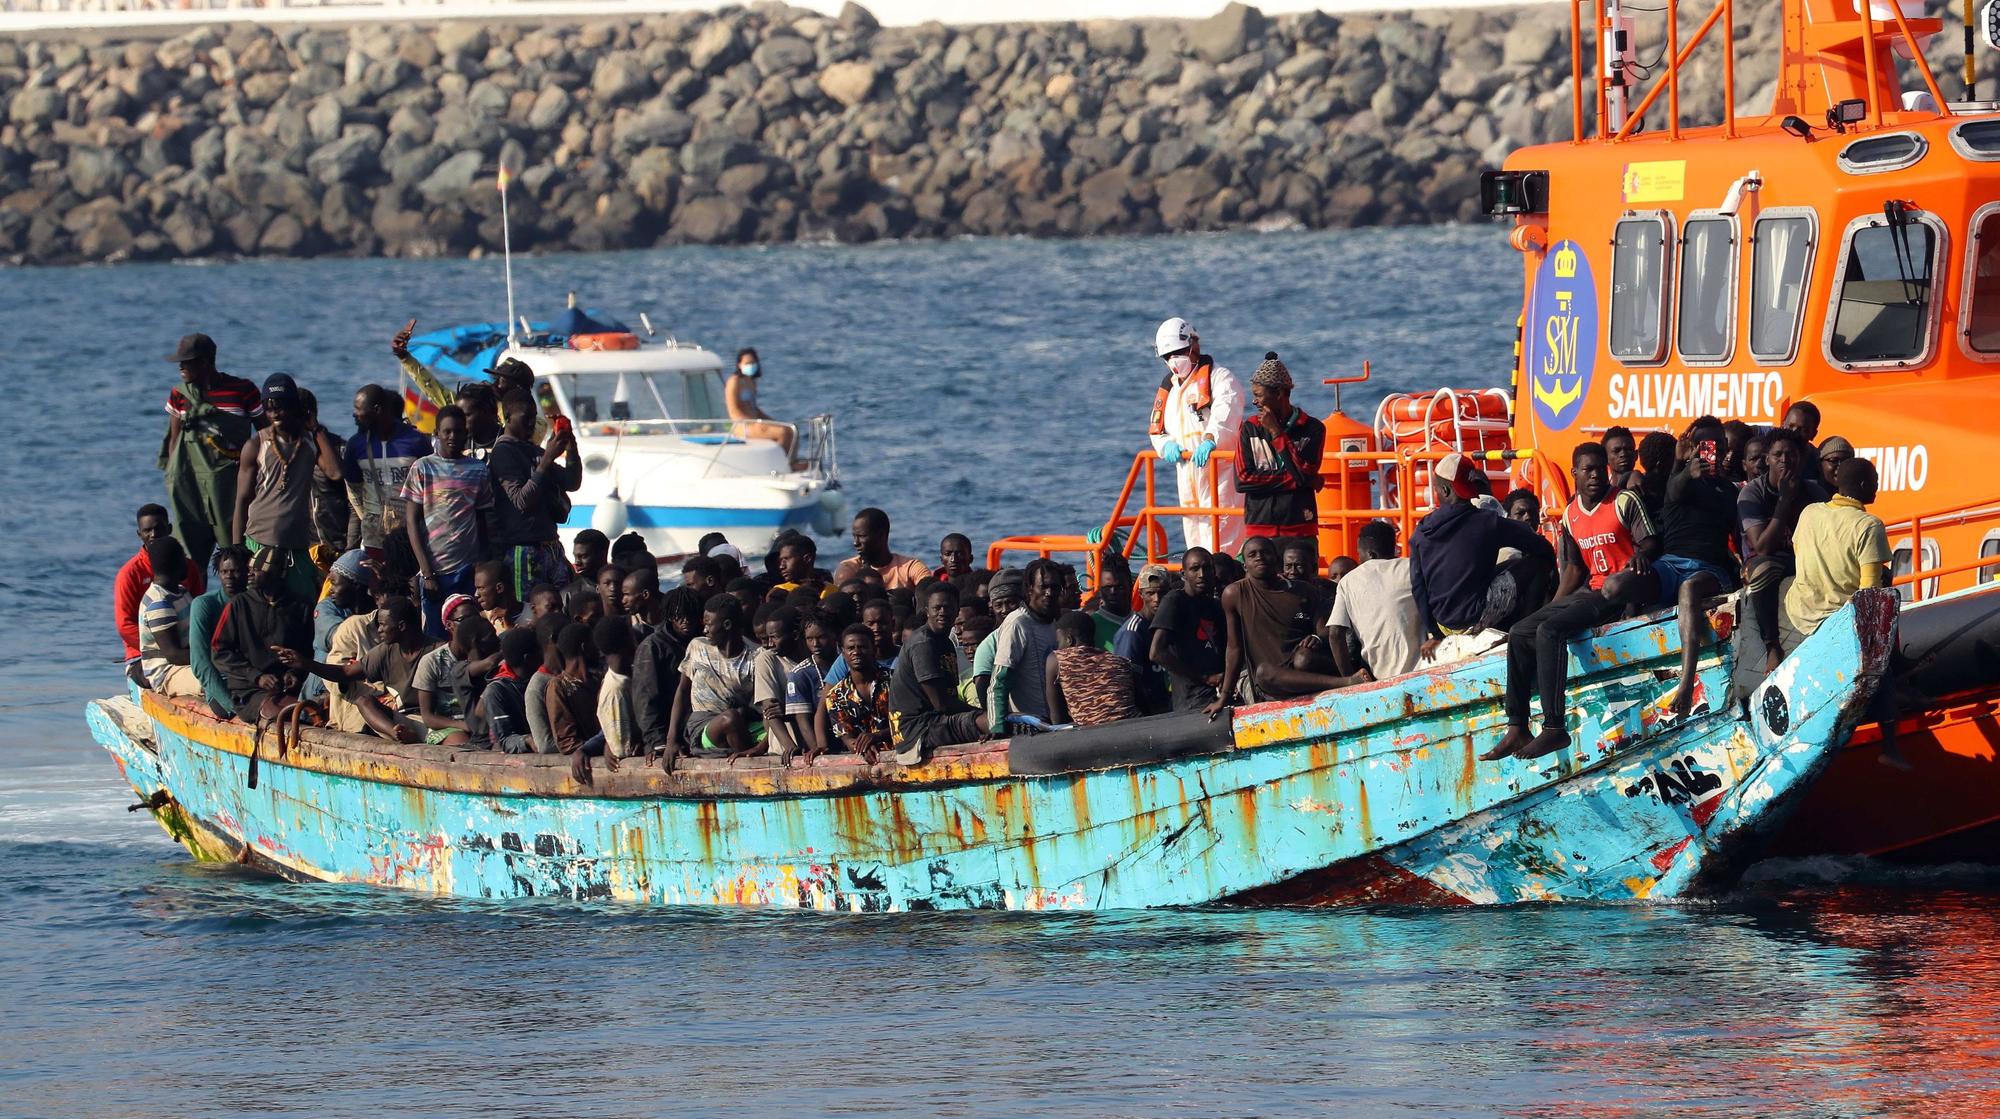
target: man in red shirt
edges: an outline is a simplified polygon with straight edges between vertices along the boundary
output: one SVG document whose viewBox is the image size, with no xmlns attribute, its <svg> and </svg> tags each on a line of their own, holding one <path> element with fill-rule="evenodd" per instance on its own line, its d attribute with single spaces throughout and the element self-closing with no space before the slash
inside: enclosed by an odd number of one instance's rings
<svg viewBox="0 0 2000 1119">
<path fill-rule="evenodd" d="M 217 542 L 228 536 L 234 515 L 239 453 L 256 429 L 267 425 L 261 393 L 252 382 L 220 372 L 215 365 L 216 345 L 208 335 L 197 333 L 184 336 L 166 359 L 178 365 L 182 384 L 170 390 L 165 407 L 170 419 L 157 464 L 164 472 L 174 520 L 180 525 L 178 535 L 197 570 L 204 570 Z"/>
<path fill-rule="evenodd" d="M 1650 562 L 1662 549 L 1641 501 L 1631 490 L 1612 490 L 1604 445 L 1586 441 L 1574 449 L 1571 468 L 1577 493 L 1562 516 L 1559 583 L 1555 600 L 1515 625 L 1509 632 L 1506 706 L 1510 728 L 1500 743 L 1480 760 L 1540 757 L 1568 746 L 1566 693 L 1569 643 L 1581 632 L 1619 617 L 1627 605 L 1657 602 L 1660 590 Z M 1539 689 L 1544 727 L 1539 735 L 1529 732 L 1531 695 Z"/>
<path fill-rule="evenodd" d="M 172 524 L 167 510 L 159 504 L 146 504 L 137 511 L 137 533 L 140 543 L 139 551 L 122 565 L 114 580 L 114 621 L 124 645 L 124 657 L 129 667 L 137 662 L 140 653 L 138 619 L 140 601 L 153 578 L 153 570 L 146 552 L 146 544 L 172 534 Z M 189 559 L 185 585 L 191 595 L 199 595 L 205 588 L 202 570 Z"/>
<path fill-rule="evenodd" d="M 1323 423 L 1291 403 L 1292 376 L 1274 352 L 1269 352 L 1251 379 L 1251 395 L 1258 413 L 1244 421 L 1239 430 L 1239 444 L 1235 467 L 1237 487 L 1244 500 L 1246 537 L 1275 537 L 1279 557 L 1287 545 L 1296 541 L 1312 547 L 1316 558 L 1317 528 L 1316 493 L 1325 483 L 1320 471 L 1326 436 Z"/>
</svg>

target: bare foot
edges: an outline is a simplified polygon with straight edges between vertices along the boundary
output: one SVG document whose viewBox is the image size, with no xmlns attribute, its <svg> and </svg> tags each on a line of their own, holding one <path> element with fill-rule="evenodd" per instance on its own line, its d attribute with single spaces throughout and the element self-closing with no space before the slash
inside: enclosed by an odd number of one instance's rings
<svg viewBox="0 0 2000 1119">
<path fill-rule="evenodd" d="M 1479 756 L 1480 761 L 1497 761 L 1514 755 L 1530 742 L 1534 738 L 1525 726 L 1510 725 L 1506 734 L 1495 747 Z"/>
<path fill-rule="evenodd" d="M 1566 748 L 1572 743 L 1567 732 L 1559 729 L 1545 729 L 1517 752 L 1516 756 L 1523 759 L 1539 758 Z"/>
<path fill-rule="evenodd" d="M 1878 763 L 1889 768 L 1904 772 L 1914 771 L 1915 767 L 1902 753 L 1899 747 L 1892 743 L 1885 743 L 1878 756 Z"/>
<path fill-rule="evenodd" d="M 1781 647 L 1770 644 L 1767 648 L 1767 657 L 1764 671 L 1767 675 L 1777 669 L 1782 662 L 1783 654 Z"/>
</svg>

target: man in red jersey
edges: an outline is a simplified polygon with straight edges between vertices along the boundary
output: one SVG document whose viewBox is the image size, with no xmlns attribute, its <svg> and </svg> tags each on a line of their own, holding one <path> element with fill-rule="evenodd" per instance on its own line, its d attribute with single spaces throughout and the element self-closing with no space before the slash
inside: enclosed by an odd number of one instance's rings
<svg viewBox="0 0 2000 1119">
<path fill-rule="evenodd" d="M 1535 758 L 1560 750 L 1571 742 L 1566 727 L 1567 645 L 1580 632 L 1618 617 L 1628 604 L 1657 602 L 1660 590 L 1650 564 L 1661 548 L 1641 500 L 1633 491 L 1611 488 L 1604 446 L 1586 441 L 1574 449 L 1571 466 L 1577 495 L 1563 512 L 1561 541 L 1561 572 L 1555 601 L 1514 626 L 1509 632 L 1506 707 L 1510 727 L 1500 743 L 1480 759 Z M 1529 731 L 1531 693 L 1539 687 L 1544 727 L 1539 735 Z"/>
<path fill-rule="evenodd" d="M 158 504 L 146 504 L 136 512 L 137 534 L 141 545 L 138 551 L 122 565 L 114 580 L 114 622 L 124 645 L 124 658 L 129 668 L 139 660 L 139 612 L 141 599 L 153 578 L 153 571 L 146 552 L 146 544 L 172 534 L 172 526 L 168 509 Z M 205 591 L 203 572 L 189 559 L 184 584 L 192 595 Z"/>
</svg>

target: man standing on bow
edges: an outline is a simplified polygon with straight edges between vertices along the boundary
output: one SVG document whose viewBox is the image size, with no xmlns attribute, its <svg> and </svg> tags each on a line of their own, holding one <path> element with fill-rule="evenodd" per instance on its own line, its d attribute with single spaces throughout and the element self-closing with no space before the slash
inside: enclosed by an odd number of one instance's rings
<svg viewBox="0 0 2000 1119">
<path fill-rule="evenodd" d="M 205 572 L 212 551 L 230 532 L 236 501 L 239 454 L 254 432 L 267 423 L 262 397 L 254 383 L 217 370 L 215 343 L 207 334 L 197 333 L 182 337 L 175 351 L 165 357 L 178 365 L 181 383 L 170 391 L 165 408 L 170 420 L 157 465 L 165 472 L 173 521 L 193 569 Z"/>
<path fill-rule="evenodd" d="M 1175 464 L 1179 502 L 1183 507 L 1230 508 L 1241 505 L 1233 470 L 1212 468 L 1209 460 L 1218 447 L 1235 451 L 1243 410 L 1241 386 L 1233 374 L 1201 351 L 1197 334 L 1185 319 L 1175 317 L 1162 322 L 1156 333 L 1156 352 L 1168 369 L 1160 384 L 1150 418 L 1149 437 L 1161 460 Z M 1182 526 L 1186 546 L 1235 552 L 1243 536 L 1243 519 L 1239 513 L 1220 518 L 1220 540 L 1211 516 L 1184 516 Z"/>
</svg>

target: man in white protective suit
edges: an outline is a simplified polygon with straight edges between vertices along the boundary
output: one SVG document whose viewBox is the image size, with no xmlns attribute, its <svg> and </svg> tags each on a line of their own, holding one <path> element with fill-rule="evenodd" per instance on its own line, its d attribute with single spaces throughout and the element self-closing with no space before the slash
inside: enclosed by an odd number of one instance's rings
<svg viewBox="0 0 2000 1119">
<path fill-rule="evenodd" d="M 1163 461 L 1176 463 L 1179 505 L 1235 508 L 1241 505 L 1233 470 L 1224 465 L 1210 473 L 1210 458 L 1218 448 L 1235 449 L 1244 408 L 1241 384 L 1232 373 L 1201 352 L 1198 335 L 1185 319 L 1176 317 L 1161 323 L 1156 333 L 1156 353 L 1167 366 L 1150 416 L 1150 442 Z M 1218 541 L 1210 517 L 1183 517 L 1184 545 L 1235 554 L 1242 542 L 1244 523 L 1240 513 L 1222 517 Z"/>
</svg>

